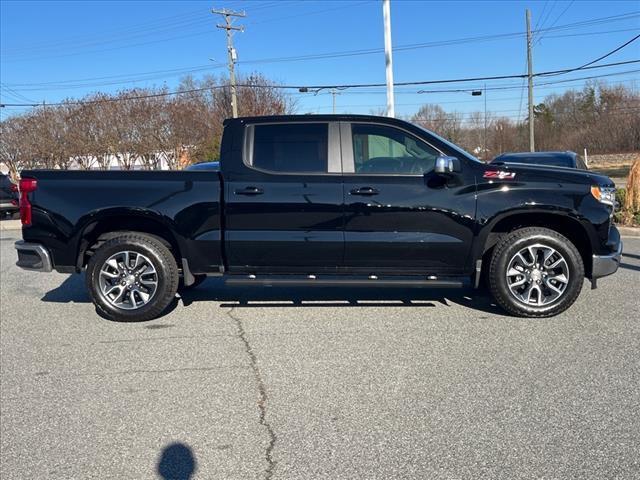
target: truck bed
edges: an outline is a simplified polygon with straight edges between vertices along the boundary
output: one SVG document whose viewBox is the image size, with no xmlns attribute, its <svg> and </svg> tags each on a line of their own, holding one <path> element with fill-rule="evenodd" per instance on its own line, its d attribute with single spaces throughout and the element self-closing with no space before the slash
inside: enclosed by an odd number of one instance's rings
<svg viewBox="0 0 640 480">
<path fill-rule="evenodd" d="M 190 268 L 193 273 L 207 273 L 219 271 L 222 265 L 221 198 L 221 180 L 219 172 L 211 171 L 93 171 L 27 170 L 22 172 L 23 177 L 35 178 L 39 184 L 31 197 L 33 208 L 33 225 L 23 228 L 23 238 L 29 242 L 45 242 L 51 250 L 53 265 L 56 270 L 65 272 L 78 270 L 79 260 L 76 256 L 78 251 L 83 252 L 83 247 L 80 243 L 81 238 L 91 232 L 98 236 L 103 229 L 126 229 L 137 224 L 154 224 L 165 233 L 169 232 L 180 252 L 181 257 L 190 259 Z"/>
</svg>

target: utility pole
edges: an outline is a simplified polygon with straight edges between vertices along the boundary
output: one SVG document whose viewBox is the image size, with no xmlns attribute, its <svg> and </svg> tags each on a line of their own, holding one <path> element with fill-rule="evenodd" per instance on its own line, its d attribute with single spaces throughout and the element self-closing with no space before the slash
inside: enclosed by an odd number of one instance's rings
<svg viewBox="0 0 640 480">
<path fill-rule="evenodd" d="M 394 98 L 393 69 L 392 62 L 392 49 L 391 30 L 390 7 L 390 0 L 383 0 L 384 41 L 385 49 L 386 76 L 387 94 L 387 117 L 395 117 Z"/>
<path fill-rule="evenodd" d="M 233 118 L 237 118 L 238 114 L 237 93 L 236 88 L 235 71 L 234 67 L 237 60 L 237 54 L 232 41 L 233 32 L 236 31 L 244 32 L 244 26 L 232 26 L 233 17 L 244 17 L 247 15 L 243 12 L 236 12 L 225 9 L 217 10 L 212 8 L 212 13 L 224 16 L 225 21 L 225 25 L 217 24 L 216 27 L 226 30 L 228 57 L 228 64 L 232 98 L 231 101 Z"/>
<path fill-rule="evenodd" d="M 336 96 L 340 94 L 340 92 L 336 89 L 334 88 L 330 90 L 330 92 L 332 96 L 332 111 L 334 115 L 336 112 Z"/>
<path fill-rule="evenodd" d="M 486 82 L 484 85 L 484 93 L 483 91 L 484 99 L 484 133 L 483 138 L 484 148 L 483 157 L 487 157 L 487 93 Z"/>
<path fill-rule="evenodd" d="M 528 110 L 529 132 L 529 147 L 531 152 L 535 151 L 534 129 L 533 90 L 533 77 L 532 54 L 532 43 L 530 10 L 528 8 L 526 11 L 527 47 L 528 80 Z"/>
</svg>

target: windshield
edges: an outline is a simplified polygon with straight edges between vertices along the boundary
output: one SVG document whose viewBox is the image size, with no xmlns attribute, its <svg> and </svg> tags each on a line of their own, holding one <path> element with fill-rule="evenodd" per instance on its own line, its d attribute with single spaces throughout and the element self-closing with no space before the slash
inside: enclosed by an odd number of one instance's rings
<svg viewBox="0 0 640 480">
<path fill-rule="evenodd" d="M 462 149 L 456 145 L 445 139 L 431 131 L 417 124 L 411 123 L 416 127 L 434 137 L 441 142 L 445 144 L 453 150 L 463 156 L 479 163 L 483 163 L 478 159 L 474 156 Z"/>
</svg>

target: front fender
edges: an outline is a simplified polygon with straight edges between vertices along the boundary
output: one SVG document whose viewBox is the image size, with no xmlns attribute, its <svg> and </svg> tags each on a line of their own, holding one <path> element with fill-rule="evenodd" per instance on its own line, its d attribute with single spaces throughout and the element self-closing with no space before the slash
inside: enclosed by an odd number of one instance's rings
<svg viewBox="0 0 640 480">
<path fill-rule="evenodd" d="M 585 185 L 569 184 L 550 185 L 546 183 L 532 186 L 529 182 L 520 183 L 501 181 L 479 185 L 477 205 L 477 229 L 474 241 L 473 254 L 474 261 L 479 260 L 485 251 L 492 246 L 491 234 L 505 222 L 511 224 L 520 222 L 524 225 L 538 225 L 542 226 L 559 223 L 581 235 L 585 235 L 592 250 L 599 242 L 599 230 L 593 226 L 608 224 L 609 220 L 607 212 L 601 208 L 595 208 L 594 201 Z"/>
</svg>

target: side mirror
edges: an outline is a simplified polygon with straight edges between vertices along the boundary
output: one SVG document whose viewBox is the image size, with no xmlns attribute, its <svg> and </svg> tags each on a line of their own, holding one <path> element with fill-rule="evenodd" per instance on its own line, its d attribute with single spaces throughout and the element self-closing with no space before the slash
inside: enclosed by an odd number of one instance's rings
<svg viewBox="0 0 640 480">
<path fill-rule="evenodd" d="M 455 157 L 442 155 L 437 157 L 434 170 L 436 174 L 446 175 L 450 175 L 461 171 L 461 165 L 459 159 Z"/>
</svg>

